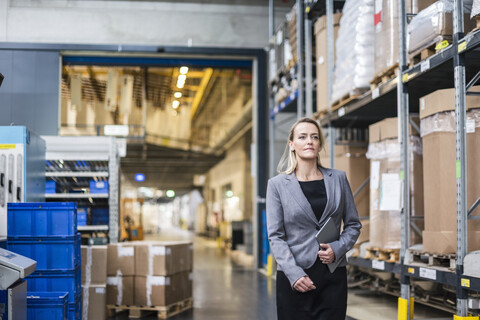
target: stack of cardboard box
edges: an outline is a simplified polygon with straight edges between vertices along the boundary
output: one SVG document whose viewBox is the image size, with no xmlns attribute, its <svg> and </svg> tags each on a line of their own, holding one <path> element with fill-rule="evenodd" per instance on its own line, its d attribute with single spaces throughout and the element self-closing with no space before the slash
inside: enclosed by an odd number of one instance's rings
<svg viewBox="0 0 480 320">
<path fill-rule="evenodd" d="M 177 242 L 139 242 L 109 245 L 108 252 L 108 264 L 107 303 L 114 305 L 157 306 L 166 306 L 192 297 L 193 246 L 191 242 Z"/>
<path fill-rule="evenodd" d="M 454 89 L 443 89 L 434 92 L 420 99 L 420 112 L 423 147 L 425 199 L 425 230 L 423 234 L 423 242 L 424 250 L 431 253 L 444 254 L 457 253 L 457 218 L 456 173 L 458 166 L 456 162 L 456 148 L 455 93 Z M 467 208 L 470 208 L 480 195 L 480 170 L 478 166 L 480 162 L 480 97 L 468 95 L 466 100 L 467 112 L 466 130 L 467 136 Z M 480 250 L 480 220 L 468 220 L 468 251 Z M 471 215 L 480 216 L 478 207 Z M 480 92 L 480 87 L 476 87 L 472 89 Z"/>
<path fill-rule="evenodd" d="M 106 295 L 107 273 L 107 246 L 81 246 L 81 252 L 82 270 L 81 274 L 82 280 L 83 303 L 82 314 L 83 312 L 82 319 L 88 320 L 89 319 L 101 320 L 106 319 Z"/>
<path fill-rule="evenodd" d="M 328 49 L 326 16 L 321 16 L 315 23 L 314 27 L 316 55 L 316 66 L 317 88 L 317 112 L 324 112 L 328 110 Z M 335 13 L 333 18 L 334 22 L 334 47 L 333 64 L 335 60 L 335 43 L 337 38 L 341 15 L 341 13 Z"/>
<path fill-rule="evenodd" d="M 335 145 L 335 168 L 346 172 L 347 178 L 350 184 L 351 189 L 353 194 L 369 176 L 369 161 L 365 155 L 367 151 L 366 147 L 351 145 Z M 354 200 L 359 216 L 364 217 L 369 215 L 369 198 L 368 185 L 358 193 Z M 357 241 L 358 244 L 369 240 L 369 220 L 362 220 L 362 225 L 361 233 Z M 329 165 L 329 144 L 326 144 L 325 149 L 321 151 L 321 162 L 323 166 L 328 167 Z"/>
<path fill-rule="evenodd" d="M 369 126 L 369 147 L 367 155 L 370 161 L 370 246 L 385 249 L 399 249 L 401 245 L 401 222 L 402 194 L 401 161 L 401 152 L 398 140 L 398 118 L 388 118 Z M 423 212 L 423 180 L 422 151 L 421 141 L 414 129 L 409 125 L 410 139 L 410 152 L 408 156 L 410 163 L 410 210 L 411 216 L 421 216 Z M 410 244 L 421 243 L 421 237 L 412 230 L 410 240 Z M 423 230 L 423 220 L 413 220 L 420 230 Z"/>
</svg>

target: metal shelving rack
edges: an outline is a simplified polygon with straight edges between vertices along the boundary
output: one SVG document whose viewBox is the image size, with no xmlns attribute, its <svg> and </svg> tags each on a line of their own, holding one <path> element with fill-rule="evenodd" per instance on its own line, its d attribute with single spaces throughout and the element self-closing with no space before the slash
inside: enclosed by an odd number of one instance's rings
<svg viewBox="0 0 480 320">
<path fill-rule="evenodd" d="M 457 300 L 457 310 L 456 319 L 479 319 L 468 315 L 468 291 L 480 293 L 480 279 L 463 274 L 463 260 L 467 254 L 467 227 L 468 213 L 466 193 L 467 180 L 466 163 L 466 113 L 465 108 L 466 80 L 479 80 L 475 76 L 480 69 L 480 29 L 464 36 L 463 23 L 463 6 L 461 0 L 454 0 L 454 40 L 452 44 L 412 67 L 407 66 L 406 31 L 407 20 L 404 1 L 398 0 L 399 19 L 399 73 L 395 78 L 365 93 L 358 99 L 350 102 L 333 112 L 330 108 L 327 115 L 319 119 L 321 126 L 330 128 L 329 141 L 332 151 L 335 140 L 335 128 L 357 127 L 364 128 L 387 117 L 399 117 L 399 140 L 401 145 L 402 173 L 409 172 L 408 151 L 408 129 L 410 113 L 418 113 L 420 98 L 439 89 L 455 88 L 457 132 L 456 131 L 457 149 L 456 154 L 458 171 L 457 178 L 457 260 L 456 271 L 452 272 L 426 266 L 406 265 L 405 260 L 409 247 L 410 214 L 409 209 L 410 194 L 408 174 L 401 174 L 404 180 L 402 220 L 402 244 L 400 254 L 400 263 L 378 263 L 373 260 L 356 257 L 350 258 L 349 263 L 360 267 L 390 272 L 400 275 L 401 293 L 399 301 L 399 319 L 410 319 L 412 307 L 410 279 L 429 280 L 456 288 Z M 296 97 L 292 96 L 279 106 L 270 103 L 270 117 L 271 121 L 279 112 L 293 112 L 296 108 L 298 118 L 306 109 L 306 115 L 311 117 L 311 95 L 314 88 L 311 70 L 311 49 L 308 45 L 312 38 L 311 21 L 319 16 L 327 15 L 327 29 L 329 49 L 329 71 L 328 80 L 330 105 L 333 80 L 333 10 L 341 10 L 345 1 L 329 0 L 306 0 L 305 2 L 297 1 L 297 7 L 305 7 L 305 94 L 303 90 L 303 73 L 299 71 L 299 89 Z M 330 165 L 334 167 L 333 152 L 330 159 Z M 299 57 L 301 57 L 301 50 L 299 45 Z M 273 162 L 270 158 L 271 172 Z M 304 104 L 303 94 L 306 98 Z"/>
<path fill-rule="evenodd" d="M 108 232 L 109 242 L 114 243 L 118 242 L 119 224 L 119 166 L 120 162 L 117 143 L 115 138 L 111 137 L 77 137 L 55 136 L 45 136 L 41 137 L 46 141 L 46 159 L 51 165 L 47 167 L 46 177 L 52 179 L 70 179 L 73 186 L 77 185 L 81 187 L 85 187 L 85 180 L 88 183 L 89 178 L 99 178 L 103 180 L 108 180 L 109 189 L 107 193 L 63 193 L 45 194 L 47 200 L 57 201 L 61 200 L 79 202 L 86 204 L 86 206 L 92 206 L 100 201 L 102 205 L 107 205 L 109 210 L 109 225 L 95 225 L 79 226 L 78 230 L 85 233 L 100 232 Z M 73 167 L 79 162 L 86 164 L 77 170 Z"/>
</svg>

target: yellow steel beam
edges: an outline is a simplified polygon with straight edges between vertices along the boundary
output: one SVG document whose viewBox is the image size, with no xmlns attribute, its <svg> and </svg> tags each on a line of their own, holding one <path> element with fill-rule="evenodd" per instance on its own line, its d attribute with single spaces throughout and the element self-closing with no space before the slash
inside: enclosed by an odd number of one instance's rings
<svg viewBox="0 0 480 320">
<path fill-rule="evenodd" d="M 203 96 L 205 92 L 205 90 L 211 78 L 213 73 L 213 69 L 211 68 L 206 68 L 198 89 L 196 93 L 192 104 L 191 113 L 191 118 L 192 120 L 194 116 L 197 111 Z"/>
</svg>

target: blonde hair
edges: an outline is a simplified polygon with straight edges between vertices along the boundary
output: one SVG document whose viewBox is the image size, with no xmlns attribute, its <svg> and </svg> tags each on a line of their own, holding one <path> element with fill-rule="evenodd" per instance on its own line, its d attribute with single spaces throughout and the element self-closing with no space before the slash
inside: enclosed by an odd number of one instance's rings
<svg viewBox="0 0 480 320">
<path fill-rule="evenodd" d="M 317 156 L 317 163 L 321 168 L 320 156 L 320 152 L 324 146 L 324 139 L 323 134 L 321 128 L 318 123 L 314 120 L 310 118 L 304 118 L 300 119 L 293 124 L 290 130 L 287 143 L 283 154 L 281 158 L 277 167 L 277 173 L 291 174 L 295 170 L 297 166 L 297 162 L 295 152 L 290 149 L 289 145 L 289 141 L 293 141 L 296 127 L 301 123 L 309 123 L 313 124 L 317 127 L 319 135 L 320 146 L 320 150 Z"/>
</svg>

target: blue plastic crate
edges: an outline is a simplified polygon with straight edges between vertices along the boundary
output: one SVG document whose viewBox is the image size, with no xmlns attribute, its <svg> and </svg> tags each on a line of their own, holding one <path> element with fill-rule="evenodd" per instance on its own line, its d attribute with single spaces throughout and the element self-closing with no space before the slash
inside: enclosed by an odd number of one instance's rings
<svg viewBox="0 0 480 320">
<path fill-rule="evenodd" d="M 77 210 L 77 226 L 83 226 L 87 225 L 87 208 L 83 207 L 79 207 Z"/>
<path fill-rule="evenodd" d="M 68 306 L 68 320 L 81 320 L 82 316 L 82 300 L 80 299 L 78 299 L 78 301 L 74 303 L 69 303 Z"/>
<path fill-rule="evenodd" d="M 100 225 L 109 224 L 109 208 L 92 208 L 91 211 L 91 217 L 92 225 Z"/>
<path fill-rule="evenodd" d="M 81 263 L 80 259 L 80 237 L 77 235 L 73 237 L 58 238 L 52 237 L 26 238 L 18 239 L 9 239 L 7 242 L 7 249 L 18 254 L 22 255 L 37 261 L 37 271 L 54 270 L 67 270 L 74 269 Z"/>
<path fill-rule="evenodd" d="M 7 249 L 7 244 L 6 240 L 0 240 L 0 248 L 5 249 Z"/>
<path fill-rule="evenodd" d="M 109 185 L 108 181 L 100 181 L 90 180 L 89 185 L 90 193 L 96 193 L 94 194 L 104 193 L 108 193 L 109 191 Z"/>
<path fill-rule="evenodd" d="M 68 299 L 68 303 L 75 303 L 81 300 L 81 269 L 79 265 L 75 270 L 63 271 L 53 271 L 35 272 L 26 278 L 27 282 L 27 291 L 44 291 L 48 292 L 61 291 L 69 292 Z"/>
<path fill-rule="evenodd" d="M 57 182 L 55 181 L 51 180 L 45 182 L 45 193 L 48 194 L 53 194 L 58 193 L 60 192 L 60 188 Z"/>
<path fill-rule="evenodd" d="M 44 202 L 42 203 L 8 203 L 7 226 L 7 233 L 9 238 L 30 237 L 57 236 L 74 236 L 77 231 L 77 223 L 76 218 L 77 204 L 70 202 Z"/>
<path fill-rule="evenodd" d="M 32 320 L 42 320 L 46 319 L 53 320 L 63 320 L 67 319 L 68 311 L 68 292 L 27 292 L 27 319 Z"/>
</svg>

